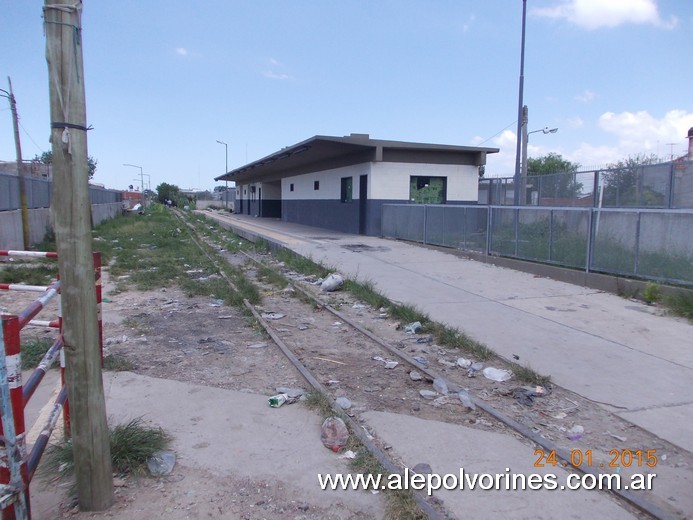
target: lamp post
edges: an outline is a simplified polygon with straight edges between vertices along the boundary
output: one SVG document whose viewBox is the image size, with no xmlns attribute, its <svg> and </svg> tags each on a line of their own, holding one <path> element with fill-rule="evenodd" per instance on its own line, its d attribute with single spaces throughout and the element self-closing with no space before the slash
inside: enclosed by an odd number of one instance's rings
<svg viewBox="0 0 693 520">
<path fill-rule="evenodd" d="M 527 155 L 528 143 L 529 135 L 540 132 L 544 134 L 552 134 L 557 132 L 559 128 L 553 128 L 549 129 L 548 127 L 541 129 L 529 132 L 527 132 L 527 127 L 525 123 L 524 127 L 524 131 L 522 151 L 522 176 L 524 180 L 526 180 L 527 174 Z"/>
<path fill-rule="evenodd" d="M 216 142 L 225 146 L 225 169 L 224 173 L 226 174 L 228 171 L 228 147 L 227 143 L 219 140 L 216 140 Z M 225 180 L 225 191 L 224 195 L 225 203 L 225 208 L 228 209 L 228 182 L 229 181 Z"/>
<path fill-rule="evenodd" d="M 140 173 L 142 190 L 141 194 L 142 196 L 142 206 L 143 210 L 146 209 L 144 194 L 144 183 L 143 176 L 144 178 L 143 169 L 141 166 L 139 166 L 131 164 L 123 164 L 123 166 L 138 168 L 140 169 Z"/>
<path fill-rule="evenodd" d="M 151 176 L 148 174 L 142 174 L 142 175 L 147 177 L 148 181 L 147 182 L 147 189 L 151 191 Z M 143 192 L 145 192 L 145 188 L 143 184 L 142 188 Z M 146 193 L 145 195 L 145 202 L 146 200 Z"/>
<path fill-rule="evenodd" d="M 522 20 L 521 43 L 521 54 L 520 67 L 519 90 L 518 111 L 517 132 L 516 161 L 514 176 L 514 206 L 519 205 L 519 195 L 520 175 L 521 171 L 520 167 L 521 153 L 521 136 L 523 121 L 523 94 L 524 72 L 525 31 L 526 21 L 526 0 L 523 0 Z"/>
</svg>

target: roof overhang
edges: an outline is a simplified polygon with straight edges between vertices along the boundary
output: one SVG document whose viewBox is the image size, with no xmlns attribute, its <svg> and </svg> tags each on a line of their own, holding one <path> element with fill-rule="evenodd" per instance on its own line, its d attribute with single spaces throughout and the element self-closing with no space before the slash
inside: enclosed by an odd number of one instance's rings
<svg viewBox="0 0 693 520">
<path fill-rule="evenodd" d="M 486 154 L 499 152 L 498 148 L 485 148 L 370 139 L 366 134 L 353 134 L 345 137 L 317 136 L 288 147 L 215 178 L 216 181 L 234 181 L 238 183 L 272 181 L 291 176 L 367 162 L 380 161 L 445 164 L 463 164 L 479 166 L 486 164 Z"/>
</svg>

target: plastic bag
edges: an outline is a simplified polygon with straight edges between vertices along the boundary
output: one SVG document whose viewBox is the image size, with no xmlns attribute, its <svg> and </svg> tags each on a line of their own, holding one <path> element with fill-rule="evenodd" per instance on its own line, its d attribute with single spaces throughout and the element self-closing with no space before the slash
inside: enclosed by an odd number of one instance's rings
<svg viewBox="0 0 693 520">
<path fill-rule="evenodd" d="M 323 423 L 321 429 L 321 440 L 324 446 L 337 453 L 343 446 L 345 446 L 349 438 L 349 432 L 343 420 L 337 417 L 328 417 Z"/>
</svg>

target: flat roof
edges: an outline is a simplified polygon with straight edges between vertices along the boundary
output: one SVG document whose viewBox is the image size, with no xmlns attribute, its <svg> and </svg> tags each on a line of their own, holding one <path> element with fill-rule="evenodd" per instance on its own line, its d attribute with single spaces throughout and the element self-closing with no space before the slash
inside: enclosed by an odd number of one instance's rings
<svg viewBox="0 0 693 520">
<path fill-rule="evenodd" d="M 216 181 L 252 182 L 277 180 L 284 177 L 366 162 L 378 161 L 447 164 L 466 164 L 480 166 L 486 164 L 486 154 L 499 152 L 499 148 L 489 148 L 371 139 L 368 134 L 353 134 L 341 137 L 317 135 L 294 145 L 286 147 L 265 157 L 230 171 L 223 175 L 215 178 Z"/>
</svg>

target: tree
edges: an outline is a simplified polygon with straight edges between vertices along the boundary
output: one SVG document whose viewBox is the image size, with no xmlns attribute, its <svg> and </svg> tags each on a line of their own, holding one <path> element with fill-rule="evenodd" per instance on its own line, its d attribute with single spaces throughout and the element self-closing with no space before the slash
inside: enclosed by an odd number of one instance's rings
<svg viewBox="0 0 693 520">
<path fill-rule="evenodd" d="M 43 152 L 40 156 L 36 154 L 33 160 L 41 163 L 49 165 L 53 163 L 53 159 L 52 150 L 47 152 Z M 88 178 L 91 180 L 97 168 L 98 161 L 91 156 L 88 156 Z"/>
<path fill-rule="evenodd" d="M 664 205 L 664 194 L 654 190 L 648 186 L 643 186 L 643 177 L 646 166 L 660 163 L 659 159 L 654 155 L 639 154 L 609 165 L 606 171 L 601 173 L 604 180 L 602 205 L 614 207 L 629 206 L 655 206 Z"/>
<path fill-rule="evenodd" d="M 527 172 L 528 176 L 547 176 L 538 178 L 534 183 L 539 191 L 539 198 L 550 198 L 557 199 L 564 198 L 573 199 L 579 197 L 582 192 L 583 184 L 576 179 L 576 173 L 580 167 L 579 163 L 574 163 L 565 159 L 560 154 L 550 153 L 548 155 L 537 158 L 529 158 L 527 161 Z"/>
<path fill-rule="evenodd" d="M 162 183 L 156 187 L 157 195 L 157 199 L 159 203 L 165 204 L 167 200 L 176 201 L 180 196 L 180 190 L 178 186 L 166 183 Z"/>
</svg>

